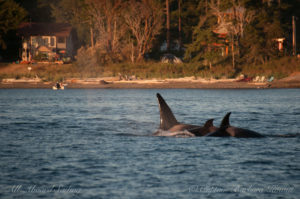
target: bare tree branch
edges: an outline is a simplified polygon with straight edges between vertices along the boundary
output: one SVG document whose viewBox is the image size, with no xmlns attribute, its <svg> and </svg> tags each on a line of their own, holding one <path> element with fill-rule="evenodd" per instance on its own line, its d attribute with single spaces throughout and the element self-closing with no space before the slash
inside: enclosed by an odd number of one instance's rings
<svg viewBox="0 0 300 199">
<path fill-rule="evenodd" d="M 126 10 L 124 14 L 125 23 L 127 24 L 132 33 L 134 37 L 136 42 L 135 49 L 137 56 L 137 60 L 141 60 L 144 56 L 146 52 L 147 52 L 151 49 L 153 40 L 155 39 L 155 36 L 159 34 L 163 24 L 162 17 L 162 9 L 158 2 L 149 0 L 145 0 L 141 1 L 131 0 L 126 5 Z"/>
</svg>

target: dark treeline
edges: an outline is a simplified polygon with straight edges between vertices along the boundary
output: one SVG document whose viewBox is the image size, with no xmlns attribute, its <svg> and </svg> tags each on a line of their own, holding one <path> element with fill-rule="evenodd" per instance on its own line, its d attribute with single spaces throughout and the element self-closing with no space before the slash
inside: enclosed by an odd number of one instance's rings
<svg viewBox="0 0 300 199">
<path fill-rule="evenodd" d="M 297 26 L 300 20 L 300 0 L 294 0 L 25 0 L 0 0 L 0 37 L 1 59 L 10 58 L 17 59 L 19 41 L 15 33 L 18 26 L 22 21 L 39 22 L 54 22 L 71 24 L 76 31 L 78 40 L 78 60 L 82 55 L 85 59 L 89 58 L 98 64 L 126 62 L 139 62 L 148 59 L 158 59 L 165 53 L 173 53 L 188 62 L 201 62 L 205 65 L 212 67 L 218 64 L 230 64 L 234 67 L 245 64 L 262 64 L 282 56 L 293 56 L 292 21 L 293 15 Z M 297 31 L 298 41 L 298 48 L 300 45 L 300 31 Z M 282 38 L 283 46 L 278 45 Z"/>
</svg>

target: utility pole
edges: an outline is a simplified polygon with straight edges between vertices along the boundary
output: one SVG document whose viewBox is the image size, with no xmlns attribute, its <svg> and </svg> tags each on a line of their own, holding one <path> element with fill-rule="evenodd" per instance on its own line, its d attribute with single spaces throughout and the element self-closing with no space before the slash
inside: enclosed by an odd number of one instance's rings
<svg viewBox="0 0 300 199">
<path fill-rule="evenodd" d="M 295 16 L 292 16 L 292 21 L 293 35 L 293 55 L 296 56 L 297 55 L 296 48 L 296 27 Z"/>
<path fill-rule="evenodd" d="M 170 47 L 170 20 L 169 5 L 169 0 L 166 0 L 166 10 L 167 26 L 167 50 L 169 53 Z"/>
</svg>

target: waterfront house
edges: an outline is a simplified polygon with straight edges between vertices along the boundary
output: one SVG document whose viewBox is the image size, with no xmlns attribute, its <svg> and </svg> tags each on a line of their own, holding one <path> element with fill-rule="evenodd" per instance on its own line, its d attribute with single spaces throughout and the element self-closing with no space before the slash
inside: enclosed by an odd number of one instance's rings
<svg viewBox="0 0 300 199">
<path fill-rule="evenodd" d="M 74 36 L 71 25 L 66 24 L 56 23 L 22 23 L 19 28 L 18 33 L 22 40 L 22 49 L 20 53 L 21 60 L 24 62 L 41 61 L 48 62 L 52 62 L 72 59 L 74 55 L 75 51 L 74 46 Z"/>
</svg>

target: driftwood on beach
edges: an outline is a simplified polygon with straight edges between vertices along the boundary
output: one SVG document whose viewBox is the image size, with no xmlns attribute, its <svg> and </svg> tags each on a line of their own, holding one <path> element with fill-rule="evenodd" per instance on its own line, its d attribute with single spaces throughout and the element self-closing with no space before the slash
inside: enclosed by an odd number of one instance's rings
<svg viewBox="0 0 300 199">
<path fill-rule="evenodd" d="M 67 88 L 125 88 L 123 89 L 130 88 L 182 88 L 215 89 L 240 89 L 263 88 L 300 88 L 300 74 L 295 74 L 294 76 L 285 79 L 272 81 L 273 82 L 240 82 L 235 79 L 222 79 L 218 80 L 212 79 L 196 79 L 192 77 L 181 78 L 173 79 L 159 79 L 137 80 L 120 80 L 114 77 L 98 78 L 74 79 L 68 79 L 64 81 L 67 85 L 66 89 Z M 53 83 L 49 82 L 43 82 L 38 79 L 3 79 L 0 83 L 0 88 L 52 88 Z"/>
</svg>

